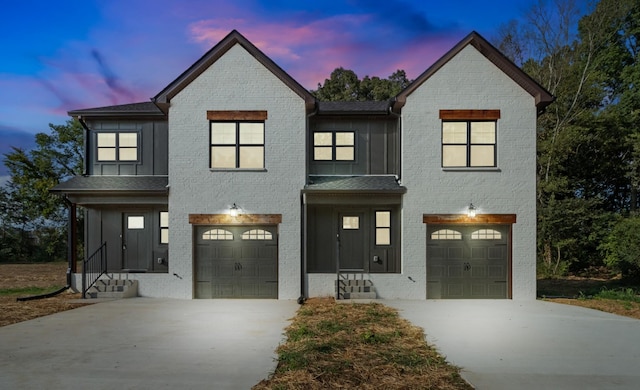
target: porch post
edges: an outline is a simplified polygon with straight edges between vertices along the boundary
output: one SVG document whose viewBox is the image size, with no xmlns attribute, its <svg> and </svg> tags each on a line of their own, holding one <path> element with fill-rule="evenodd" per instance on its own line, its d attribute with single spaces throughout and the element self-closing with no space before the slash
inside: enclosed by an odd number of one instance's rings
<svg viewBox="0 0 640 390">
<path fill-rule="evenodd" d="M 70 287 L 72 285 L 71 274 L 77 272 L 77 237 L 76 208 L 76 204 L 68 202 L 69 209 L 68 210 L 68 233 L 67 237 L 68 261 L 69 261 L 67 275 L 67 283 Z"/>
</svg>

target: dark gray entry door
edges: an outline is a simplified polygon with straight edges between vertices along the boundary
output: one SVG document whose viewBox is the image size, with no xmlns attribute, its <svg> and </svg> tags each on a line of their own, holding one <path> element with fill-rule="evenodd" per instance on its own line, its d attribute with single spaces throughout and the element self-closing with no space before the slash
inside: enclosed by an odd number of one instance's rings
<svg viewBox="0 0 640 390">
<path fill-rule="evenodd" d="M 150 269 L 151 253 L 151 234 L 152 230 L 151 221 L 147 213 L 139 213 L 132 212 L 130 213 L 123 213 L 123 236 L 122 241 L 123 263 L 123 269 L 136 270 L 146 270 Z"/>
<path fill-rule="evenodd" d="M 340 212 L 339 217 L 340 262 L 340 271 L 347 271 L 351 272 L 355 271 L 366 272 L 367 261 L 365 261 L 368 256 L 366 256 L 368 225 L 365 220 L 365 212 Z"/>
<path fill-rule="evenodd" d="M 443 226 L 437 225 L 427 227 L 427 299 L 447 299 L 458 298 L 467 299 L 474 298 L 483 299 L 508 298 L 508 247 L 510 226 L 506 225 Z"/>
<path fill-rule="evenodd" d="M 275 226 L 200 226 L 195 229 L 195 298 L 278 298 L 278 267 L 277 230 Z"/>
</svg>

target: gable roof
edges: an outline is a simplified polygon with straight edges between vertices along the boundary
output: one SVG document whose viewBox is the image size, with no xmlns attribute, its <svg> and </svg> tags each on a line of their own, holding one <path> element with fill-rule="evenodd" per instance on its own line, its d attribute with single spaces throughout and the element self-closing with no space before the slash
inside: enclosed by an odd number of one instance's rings
<svg viewBox="0 0 640 390">
<path fill-rule="evenodd" d="M 431 66 L 402 91 L 396 96 L 393 108 L 395 112 L 399 112 L 406 102 L 406 98 L 435 73 L 467 46 L 471 45 L 496 66 L 525 90 L 535 98 L 535 103 L 539 113 L 555 99 L 550 93 L 505 56 L 478 33 L 473 31 L 462 40 Z"/>
<path fill-rule="evenodd" d="M 137 103 L 117 105 L 93 108 L 81 109 L 69 111 L 68 115 L 75 117 L 85 116 L 89 117 L 134 116 L 138 117 L 142 116 L 147 117 L 153 117 L 158 116 L 163 117 L 166 115 L 152 102 L 141 102 Z"/>
<path fill-rule="evenodd" d="M 152 101 L 158 105 L 166 113 L 170 102 L 175 95 L 176 95 L 233 47 L 237 44 L 241 46 L 299 96 L 305 100 L 307 110 L 312 110 L 315 106 L 315 99 L 309 92 L 241 34 L 236 30 L 234 30 L 224 38 L 153 98 Z"/>
</svg>

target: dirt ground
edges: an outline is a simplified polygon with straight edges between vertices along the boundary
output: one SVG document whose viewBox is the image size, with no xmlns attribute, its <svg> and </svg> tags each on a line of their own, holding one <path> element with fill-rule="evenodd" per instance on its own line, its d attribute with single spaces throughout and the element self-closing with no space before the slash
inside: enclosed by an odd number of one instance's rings
<svg viewBox="0 0 640 390">
<path fill-rule="evenodd" d="M 41 264 L 0 264 L 0 327 L 40 317 L 86 305 L 88 303 L 79 303 L 73 301 L 80 298 L 80 294 L 68 291 L 51 298 L 20 302 L 16 300 L 19 297 L 38 295 L 18 290 L 29 288 L 38 288 L 45 289 L 42 293 L 52 292 L 66 285 L 66 277 L 67 263 L 43 263 Z"/>
</svg>

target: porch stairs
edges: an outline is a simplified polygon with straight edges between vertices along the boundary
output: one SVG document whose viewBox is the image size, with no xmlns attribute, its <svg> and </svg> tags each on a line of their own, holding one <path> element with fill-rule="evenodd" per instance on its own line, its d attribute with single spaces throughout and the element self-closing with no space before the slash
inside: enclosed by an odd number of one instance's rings
<svg viewBox="0 0 640 390">
<path fill-rule="evenodd" d="M 94 299 L 99 298 L 119 299 L 135 297 L 138 296 L 138 280 L 123 279 L 119 278 L 115 280 L 111 274 L 111 277 L 98 279 L 93 286 L 87 290 L 86 297 Z"/>
<path fill-rule="evenodd" d="M 366 277 L 364 273 L 339 272 L 336 282 L 336 300 L 368 300 L 377 298 L 377 294 L 372 281 Z"/>
</svg>

